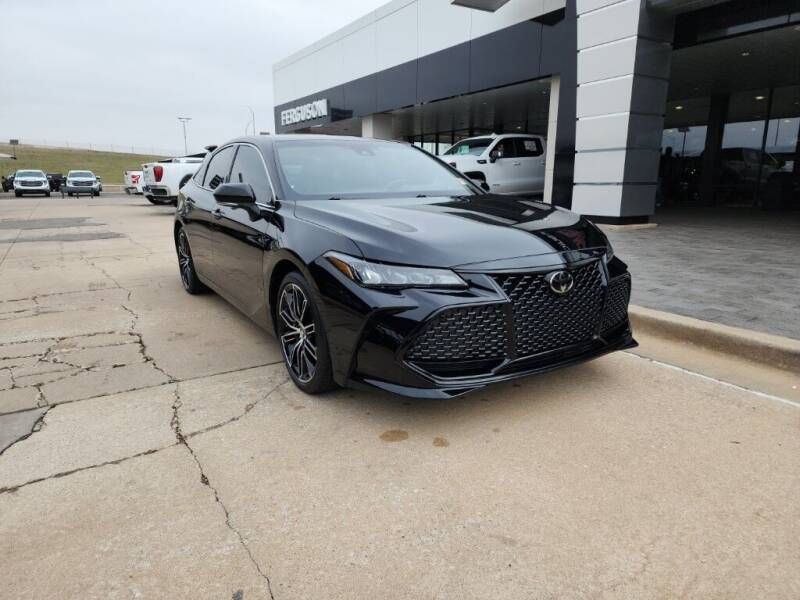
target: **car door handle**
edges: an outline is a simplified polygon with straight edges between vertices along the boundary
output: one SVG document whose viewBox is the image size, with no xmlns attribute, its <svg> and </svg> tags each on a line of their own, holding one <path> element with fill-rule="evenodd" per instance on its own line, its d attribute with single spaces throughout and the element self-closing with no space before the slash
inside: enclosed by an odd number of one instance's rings
<svg viewBox="0 0 800 600">
<path fill-rule="evenodd" d="M 520 166 L 521 164 L 521 162 L 517 161 L 512 164 L 515 166 Z"/>
<path fill-rule="evenodd" d="M 214 218 L 214 219 L 218 220 L 222 218 L 223 214 L 222 209 L 218 208 L 211 212 Z"/>
</svg>

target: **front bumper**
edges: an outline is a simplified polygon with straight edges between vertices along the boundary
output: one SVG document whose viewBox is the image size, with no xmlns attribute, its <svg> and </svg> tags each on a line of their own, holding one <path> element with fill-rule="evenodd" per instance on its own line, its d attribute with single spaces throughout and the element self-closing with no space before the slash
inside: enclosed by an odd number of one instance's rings
<svg viewBox="0 0 800 600">
<path fill-rule="evenodd" d="M 528 376 L 588 360 L 610 352 L 635 346 L 627 315 L 631 279 L 624 264 L 616 258 L 608 263 L 604 257 L 584 255 L 578 263 L 564 257 L 561 265 L 544 265 L 522 272 L 500 273 L 459 273 L 469 282 L 468 290 L 454 291 L 411 289 L 399 291 L 368 290 L 354 284 L 327 266 L 325 260 L 315 263 L 312 273 L 318 286 L 336 380 L 341 385 L 377 388 L 407 396 L 423 398 L 448 398 L 485 387 L 490 384 Z M 544 292 L 542 282 L 546 273 L 564 269 L 576 274 L 575 290 L 561 298 L 551 298 L 549 288 Z"/>
<path fill-rule="evenodd" d="M 100 190 L 100 186 L 97 184 L 89 186 L 72 185 L 65 184 L 61 186 L 66 193 L 74 193 L 83 194 L 98 193 Z"/>
<path fill-rule="evenodd" d="M 14 191 L 18 193 L 27 194 L 31 193 L 42 194 L 51 192 L 49 184 L 46 184 L 34 186 L 18 185 L 14 185 Z"/>
</svg>

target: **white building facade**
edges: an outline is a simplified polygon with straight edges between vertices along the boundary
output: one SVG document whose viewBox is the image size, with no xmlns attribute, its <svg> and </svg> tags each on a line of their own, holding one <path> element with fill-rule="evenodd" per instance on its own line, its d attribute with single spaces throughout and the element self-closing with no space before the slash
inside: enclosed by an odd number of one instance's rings
<svg viewBox="0 0 800 600">
<path fill-rule="evenodd" d="M 394 0 L 273 66 L 276 132 L 313 132 L 408 140 L 437 155 L 462 138 L 489 133 L 526 132 L 547 136 L 545 200 L 606 222 L 637 223 L 649 221 L 667 191 L 671 202 L 726 203 L 731 192 L 724 189 L 727 171 L 739 169 L 730 149 L 757 151 L 757 176 L 744 175 L 735 193 L 759 202 L 775 178 L 769 156 L 782 156 L 782 172 L 797 174 L 797 131 L 800 124 L 800 8 L 795 0 Z M 771 68 L 751 62 L 735 64 L 757 52 L 764 55 Z M 755 134 L 746 131 L 751 122 L 757 123 Z M 776 122 L 783 130 L 772 135 Z"/>
</svg>

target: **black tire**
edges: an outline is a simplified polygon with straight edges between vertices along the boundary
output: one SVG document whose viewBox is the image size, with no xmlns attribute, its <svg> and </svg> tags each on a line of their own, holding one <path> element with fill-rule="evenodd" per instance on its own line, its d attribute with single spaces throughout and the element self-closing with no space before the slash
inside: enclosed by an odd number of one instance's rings
<svg viewBox="0 0 800 600">
<path fill-rule="evenodd" d="M 285 276 L 279 287 L 275 309 L 276 333 L 286 368 L 295 385 L 301 390 L 309 394 L 317 394 L 337 388 L 333 378 L 329 347 L 323 321 L 306 281 L 299 272 L 291 272 Z"/>
<path fill-rule="evenodd" d="M 20 192 L 15 190 L 15 197 L 21 197 L 22 195 L 22 193 Z"/>
<path fill-rule="evenodd" d="M 68 192 L 68 196 L 71 197 L 73 197 L 73 192 Z"/>
<path fill-rule="evenodd" d="M 182 227 L 178 233 L 176 241 L 176 250 L 178 258 L 179 272 L 184 289 L 190 294 L 196 295 L 207 291 L 207 288 L 198 278 L 194 265 L 188 237 Z"/>
<path fill-rule="evenodd" d="M 51 195 L 51 193 L 50 192 L 46 192 L 45 195 L 45 197 L 50 197 Z"/>
</svg>

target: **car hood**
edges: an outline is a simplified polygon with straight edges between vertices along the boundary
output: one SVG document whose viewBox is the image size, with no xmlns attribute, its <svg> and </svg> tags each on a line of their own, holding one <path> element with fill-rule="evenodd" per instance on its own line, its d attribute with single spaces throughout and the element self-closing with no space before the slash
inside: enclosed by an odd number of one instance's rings
<svg viewBox="0 0 800 600">
<path fill-rule="evenodd" d="M 535 256 L 606 246 L 605 236 L 595 227 L 575 213 L 536 201 L 515 197 L 486 194 L 482 195 L 450 197 L 299 201 L 295 209 L 297 217 L 337 232 L 351 239 L 362 251 L 364 258 L 393 263 L 439 267 L 463 267 L 495 263 L 490 268 L 502 268 L 504 259 Z"/>
</svg>

